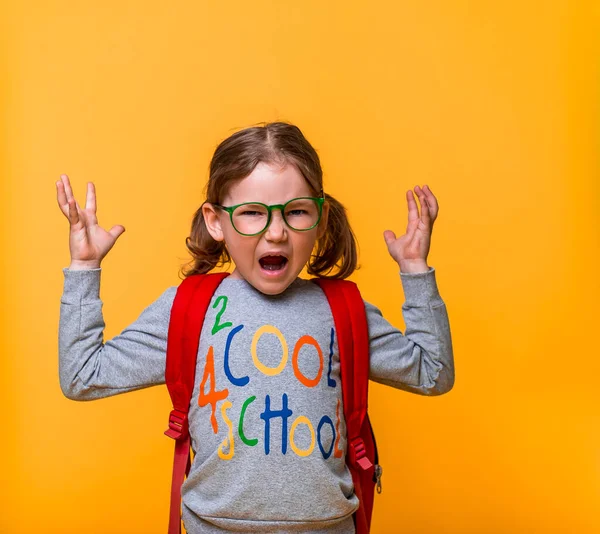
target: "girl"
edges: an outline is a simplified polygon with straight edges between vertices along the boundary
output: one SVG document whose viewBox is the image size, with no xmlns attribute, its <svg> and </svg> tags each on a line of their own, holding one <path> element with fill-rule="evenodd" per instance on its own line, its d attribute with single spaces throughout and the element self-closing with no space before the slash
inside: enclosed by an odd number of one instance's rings
<svg viewBox="0 0 600 534">
<path fill-rule="evenodd" d="M 310 275 L 345 279 L 357 268 L 356 242 L 343 206 L 324 190 L 319 156 L 297 126 L 279 121 L 238 131 L 218 145 L 210 165 L 207 199 L 194 215 L 187 246 L 194 260 L 184 275 L 206 273 L 233 260 L 236 269 L 218 286 L 203 323 L 189 421 L 194 462 L 182 488 L 182 517 L 187 533 L 270 532 L 355 533 L 352 515 L 360 505 L 345 460 L 346 446 L 337 340 L 331 311 L 322 289 L 298 275 L 306 265 Z M 59 369 L 61 389 L 66 397 L 83 402 L 165 383 L 165 359 L 170 311 L 178 287 L 167 288 L 123 333 L 105 342 L 100 287 L 101 262 L 125 229 L 118 224 L 107 232 L 98 225 L 94 184 L 88 183 L 85 210 L 75 200 L 66 174 L 56 183 L 58 204 L 70 223 L 71 266 L 64 269 L 64 289 L 61 301 L 59 333 Z M 420 214 L 411 190 L 407 191 L 408 217 L 407 233 L 399 238 L 389 229 L 383 233 L 390 254 L 399 267 L 405 298 L 402 310 L 406 325 L 405 335 L 385 320 L 379 309 L 365 301 L 369 331 L 371 380 L 420 395 L 441 395 L 454 387 L 454 362 L 447 310 L 437 288 L 434 268 L 427 265 L 432 227 L 438 213 L 438 202 L 428 187 L 414 187 L 422 208 Z"/>
</svg>

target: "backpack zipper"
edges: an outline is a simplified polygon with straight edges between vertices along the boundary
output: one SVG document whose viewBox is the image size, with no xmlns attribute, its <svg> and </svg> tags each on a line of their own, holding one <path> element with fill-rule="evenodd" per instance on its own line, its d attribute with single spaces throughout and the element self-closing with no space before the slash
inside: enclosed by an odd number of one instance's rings
<svg viewBox="0 0 600 534">
<path fill-rule="evenodd" d="M 376 487 L 377 491 L 377 493 L 381 493 L 382 491 L 381 479 L 382 473 L 382 469 L 381 465 L 377 464 L 375 466 L 375 478 L 377 483 Z"/>
<path fill-rule="evenodd" d="M 369 425 L 373 439 L 375 451 L 375 458 L 374 465 L 375 463 L 374 476 L 373 480 L 377 483 L 376 484 L 377 493 L 381 494 L 382 490 L 381 478 L 382 476 L 382 466 L 377 462 L 379 462 L 377 446 L 373 429 L 369 420 Z"/>
</svg>

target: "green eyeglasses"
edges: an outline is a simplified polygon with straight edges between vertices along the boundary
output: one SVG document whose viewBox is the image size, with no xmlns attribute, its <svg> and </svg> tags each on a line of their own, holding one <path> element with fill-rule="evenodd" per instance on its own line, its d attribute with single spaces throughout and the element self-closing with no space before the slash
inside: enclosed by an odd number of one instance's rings
<svg viewBox="0 0 600 534">
<path fill-rule="evenodd" d="M 265 231 L 271 222 L 273 210 L 280 210 L 284 221 L 289 228 L 296 231 L 307 231 L 317 226 L 321 219 L 324 197 L 299 197 L 290 200 L 284 204 L 268 205 L 258 202 L 248 202 L 228 207 L 217 204 L 213 205 L 229 212 L 232 225 L 239 234 L 246 236 L 252 236 L 257 235 Z"/>
</svg>

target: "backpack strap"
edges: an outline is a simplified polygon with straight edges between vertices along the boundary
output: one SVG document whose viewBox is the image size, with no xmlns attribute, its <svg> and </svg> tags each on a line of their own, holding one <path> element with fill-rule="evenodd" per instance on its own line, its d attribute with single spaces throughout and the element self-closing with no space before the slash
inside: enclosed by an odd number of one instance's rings
<svg viewBox="0 0 600 534">
<path fill-rule="evenodd" d="M 178 287 L 171 310 L 167 342 L 165 380 L 173 405 L 169 418 L 169 429 L 163 433 L 176 440 L 175 447 L 168 534 L 181 534 L 181 488 L 185 475 L 189 474 L 190 466 L 190 441 L 188 415 L 195 380 L 196 362 L 200 335 L 208 307 L 216 289 L 222 281 L 230 273 L 214 273 L 187 276 Z"/>
<path fill-rule="evenodd" d="M 321 287 L 327 297 L 332 313 L 337 334 L 340 359 L 342 388 L 348 447 L 346 460 L 351 472 L 356 494 L 361 504 L 355 515 L 356 534 L 369 533 L 375 483 L 373 478 L 375 449 L 371 425 L 368 416 L 369 346 L 368 327 L 364 302 L 355 283 L 347 280 L 313 278 L 312 281 Z"/>
</svg>

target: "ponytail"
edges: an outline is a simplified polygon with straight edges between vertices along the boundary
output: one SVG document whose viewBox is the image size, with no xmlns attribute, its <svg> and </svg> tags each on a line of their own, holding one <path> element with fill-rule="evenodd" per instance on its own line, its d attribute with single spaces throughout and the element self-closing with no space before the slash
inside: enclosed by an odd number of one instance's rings
<svg viewBox="0 0 600 534">
<path fill-rule="evenodd" d="M 357 244 L 355 235 L 352 230 L 348 219 L 345 207 L 331 195 L 325 193 L 325 199 L 330 205 L 326 232 L 317 242 L 316 254 L 310 259 L 307 273 L 324 278 L 343 279 L 349 277 L 357 268 Z M 328 274 L 337 266 L 338 271 L 332 275 Z"/>
</svg>

